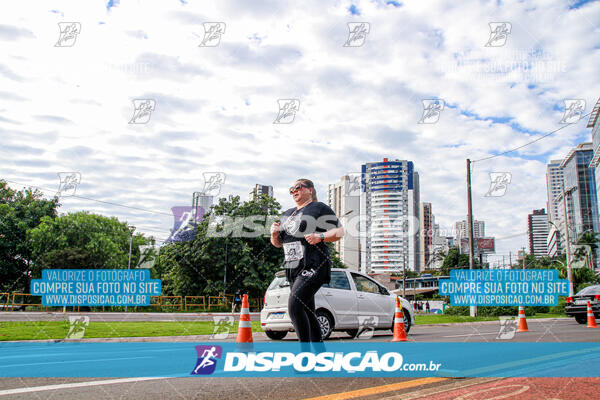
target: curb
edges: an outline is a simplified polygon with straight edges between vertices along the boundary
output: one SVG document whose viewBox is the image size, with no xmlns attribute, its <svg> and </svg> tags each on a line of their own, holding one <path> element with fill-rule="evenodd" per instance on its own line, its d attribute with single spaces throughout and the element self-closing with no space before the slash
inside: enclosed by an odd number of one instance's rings
<svg viewBox="0 0 600 400">
<path fill-rule="evenodd" d="M 1 341 L 0 344 L 5 343 L 71 343 L 75 342 L 78 343 L 91 342 L 95 343 L 128 342 L 196 342 L 209 340 L 212 335 L 187 335 L 185 336 L 166 336 L 144 337 L 126 337 L 104 338 L 93 338 L 71 339 L 51 339 L 29 340 Z M 253 332 L 253 336 L 259 335 L 266 338 L 265 332 Z"/>
<path fill-rule="evenodd" d="M 487 321 L 461 322 L 448 323 L 428 324 L 416 324 L 412 327 L 427 327 L 444 326 L 467 325 L 488 325 L 497 324 L 499 320 L 491 320 Z M 569 320 L 572 318 L 566 317 L 559 318 L 529 318 L 528 323 L 535 321 L 552 321 Z M 518 316 L 513 316 L 516 318 Z"/>
</svg>

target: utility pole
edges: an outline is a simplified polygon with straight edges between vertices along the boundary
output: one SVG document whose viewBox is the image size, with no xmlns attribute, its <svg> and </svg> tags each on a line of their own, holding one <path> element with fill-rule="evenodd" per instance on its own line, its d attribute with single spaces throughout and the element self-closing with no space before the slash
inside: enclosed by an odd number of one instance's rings
<svg viewBox="0 0 600 400">
<path fill-rule="evenodd" d="M 510 250 L 509 253 L 509 269 L 512 269 L 512 254 Z"/>
<path fill-rule="evenodd" d="M 505 257 L 503 254 L 502 259 L 503 257 L 502 263 L 503 269 L 505 266 Z"/>
<path fill-rule="evenodd" d="M 569 282 L 569 295 L 571 298 L 574 294 L 573 281 L 571 265 L 570 239 L 569 232 L 568 218 L 566 202 L 566 196 L 567 190 L 566 192 L 563 186 L 563 191 L 562 195 L 564 215 L 565 230 L 566 240 L 566 249 L 567 253 L 566 257 L 567 269 L 567 275 Z"/>
<path fill-rule="evenodd" d="M 403 263 L 403 298 L 406 298 L 406 260 L 404 260 Z M 416 294 L 415 295 L 416 297 Z"/>
<path fill-rule="evenodd" d="M 226 292 L 226 278 L 228 259 L 228 252 L 227 243 L 227 239 L 225 239 L 225 260 L 224 279 L 224 285 L 223 292 L 224 296 Z"/>
<path fill-rule="evenodd" d="M 128 266 L 128 270 L 130 269 L 131 263 L 132 245 L 133 234 L 136 228 L 133 226 L 128 226 L 128 228 L 130 232 L 129 251 Z M 125 312 L 127 312 L 127 306 L 125 306 Z"/>
<path fill-rule="evenodd" d="M 468 209 L 467 220 L 468 228 L 469 250 L 469 269 L 472 271 L 474 264 L 473 232 L 472 204 L 471 185 L 470 159 L 466 159 L 467 175 L 467 205 Z M 477 305 L 470 305 L 470 317 L 477 317 Z"/>
<path fill-rule="evenodd" d="M 523 269 L 525 269 L 525 249 L 526 248 L 522 247 L 523 261 Z"/>
</svg>

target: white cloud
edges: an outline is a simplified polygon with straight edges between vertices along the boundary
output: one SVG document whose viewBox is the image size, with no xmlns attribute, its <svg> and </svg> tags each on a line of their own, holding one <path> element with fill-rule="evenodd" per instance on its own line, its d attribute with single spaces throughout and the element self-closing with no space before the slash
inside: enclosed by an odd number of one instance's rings
<svg viewBox="0 0 600 400">
<path fill-rule="evenodd" d="M 263 2 L 256 4 L 233 2 L 197 3 L 127 1 L 107 9 L 105 4 L 62 1 L 50 7 L 43 2 L 14 4 L 0 16 L 0 85 L 1 178 L 58 189 L 57 171 L 79 171 L 83 175 L 79 195 L 170 213 L 170 206 L 190 204 L 192 192 L 203 188 L 202 171 L 224 171 L 228 177 L 222 195 L 236 194 L 246 198 L 254 183 L 271 184 L 284 208 L 292 205 L 286 188 L 298 177 L 312 177 L 323 200 L 326 187 L 346 173 L 359 170 L 362 163 L 387 157 L 413 160 L 421 178 L 421 201 L 431 201 L 438 221 L 447 227 L 465 216 L 465 158 L 477 159 L 518 146 L 558 127 L 564 98 L 584 98 L 589 112 L 600 92 L 597 84 L 599 3 L 591 3 L 570 11 L 562 0 L 551 2 L 511 2 L 496 4 L 437 2 L 404 2 L 400 8 L 382 2 Z M 546 204 L 545 161 L 564 156 L 580 137 L 591 137 L 582 122 L 521 151 L 474 165 L 474 217 L 487 221 L 486 233 L 500 237 L 526 232 L 526 214 Z M 157 236 L 166 238 L 172 221 L 168 215 L 151 214 L 72 198 L 64 200 L 61 212 L 83 209 L 115 215 L 136 225 L 162 230 Z M 514 180 L 503 198 L 484 198 L 492 171 L 511 171 Z M 301 106 L 293 124 L 274 124 L 278 98 L 299 98 Z M 442 98 L 447 103 L 437 124 L 417 124 L 422 112 L 421 99 Z M 483 47 L 490 35 L 488 22 L 510 22 L 513 28 L 504 47 Z M 347 22 L 370 22 L 370 31 L 362 47 L 342 47 L 348 35 Z M 81 22 L 81 31 L 73 47 L 56 47 L 59 22 Z M 133 99 L 155 99 L 156 107 L 148 124 L 132 125 Z M 226 30 L 218 47 L 198 47 L 204 36 L 203 22 L 225 22 Z M 524 236 L 498 242 L 499 255 L 527 244 Z M 362 15 L 351 15 L 347 8 L 354 3 Z"/>
</svg>

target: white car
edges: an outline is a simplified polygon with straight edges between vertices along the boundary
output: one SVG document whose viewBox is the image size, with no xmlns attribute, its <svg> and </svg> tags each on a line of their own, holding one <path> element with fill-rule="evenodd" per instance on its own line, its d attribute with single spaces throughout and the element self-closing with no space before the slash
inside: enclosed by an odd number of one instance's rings
<svg viewBox="0 0 600 400">
<path fill-rule="evenodd" d="M 401 297 L 392 294 L 384 287 L 368 276 L 358 272 L 334 268 L 331 272 L 331 280 L 329 284 L 323 285 L 315 295 L 315 313 L 320 324 L 323 339 L 327 339 L 333 331 L 344 331 L 353 337 L 368 329 L 393 329 L 393 322 L 395 310 L 395 298 L 399 298 L 405 321 L 405 327 L 407 334 L 414 321 L 413 310 L 409 302 Z M 284 271 L 278 271 L 274 279 L 266 291 L 264 299 L 264 306 L 261 312 L 261 327 L 269 338 L 276 340 L 282 340 L 287 333 L 294 330 L 293 326 L 288 313 L 288 301 L 290 290 Z"/>
</svg>

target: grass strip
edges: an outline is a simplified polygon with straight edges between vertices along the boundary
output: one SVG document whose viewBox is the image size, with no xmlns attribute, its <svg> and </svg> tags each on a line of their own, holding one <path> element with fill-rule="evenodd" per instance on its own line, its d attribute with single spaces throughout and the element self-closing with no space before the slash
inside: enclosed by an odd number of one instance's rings
<svg viewBox="0 0 600 400">
<path fill-rule="evenodd" d="M 461 316 L 438 314 L 421 315 L 417 314 L 415 317 L 415 325 L 434 324 L 457 323 L 477 322 L 486 321 L 498 321 L 499 317 L 488 316 L 484 317 L 479 317 Z M 562 318 L 566 317 L 565 315 L 544 313 L 537 313 L 536 315 L 527 317 L 527 319 L 546 318 Z"/>
<path fill-rule="evenodd" d="M 225 332 L 223 328 L 215 330 L 215 324 L 210 321 L 184 321 L 154 322 L 150 321 L 128 322 L 101 322 L 91 321 L 85 331 L 84 338 L 144 337 L 170 336 L 207 335 Z M 0 322 L 0 341 L 26 340 L 65 339 L 69 331 L 69 322 L 65 321 L 48 321 Z M 499 320 L 499 317 L 479 317 L 457 316 L 438 314 L 415 315 L 415 325 L 432 324 L 461 323 Z M 559 314 L 543 314 L 539 313 L 534 316 L 526 318 L 560 318 L 566 316 Z M 260 321 L 252 321 L 252 332 L 262 332 Z M 235 321 L 233 328 L 229 328 L 229 334 L 237 334 L 238 325 Z"/>
<path fill-rule="evenodd" d="M 215 330 L 214 322 L 208 321 L 140 322 L 101 322 L 91 321 L 85 330 L 84 338 L 142 337 L 167 336 L 208 335 L 227 332 L 222 328 Z M 0 341 L 23 340 L 65 339 L 69 331 L 69 321 L 37 321 L 15 322 L 0 322 Z M 252 332 L 261 332 L 260 321 L 252 321 Z M 236 321 L 228 334 L 237 334 L 238 324 Z"/>
</svg>

